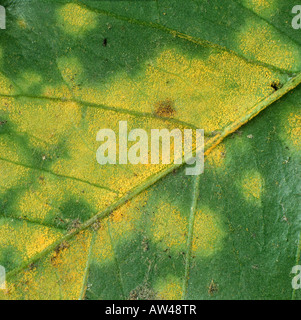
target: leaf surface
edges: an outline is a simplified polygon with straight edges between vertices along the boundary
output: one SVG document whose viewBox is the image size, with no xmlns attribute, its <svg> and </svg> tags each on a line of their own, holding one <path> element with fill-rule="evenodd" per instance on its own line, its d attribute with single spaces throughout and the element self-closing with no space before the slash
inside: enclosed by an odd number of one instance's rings
<svg viewBox="0 0 301 320">
<path fill-rule="evenodd" d="M 0 209 L 0 262 L 8 271 L 8 291 L 2 294 L 4 299 L 138 299 L 275 298 L 288 299 L 299 295 L 291 289 L 290 269 L 300 260 L 300 223 L 297 175 L 300 159 L 300 87 L 289 93 L 301 80 L 300 36 L 281 24 L 281 5 L 273 2 L 267 7 L 256 1 L 224 1 L 215 5 L 206 1 L 189 1 L 182 5 L 167 1 L 157 2 L 53 1 L 16 1 L 12 6 L 7 1 L 8 27 L 1 35 L 0 50 L 0 166 L 1 170 Z M 123 165 L 99 166 L 95 156 L 100 143 L 96 141 L 96 133 L 104 127 L 118 132 L 118 121 L 128 121 L 128 130 L 141 127 L 149 133 L 152 128 L 205 129 L 206 155 L 205 174 L 198 177 L 187 177 L 184 169 L 174 165 Z M 282 97 L 279 101 L 258 116 L 261 111 Z M 239 128 L 256 116 L 246 127 Z"/>
</svg>

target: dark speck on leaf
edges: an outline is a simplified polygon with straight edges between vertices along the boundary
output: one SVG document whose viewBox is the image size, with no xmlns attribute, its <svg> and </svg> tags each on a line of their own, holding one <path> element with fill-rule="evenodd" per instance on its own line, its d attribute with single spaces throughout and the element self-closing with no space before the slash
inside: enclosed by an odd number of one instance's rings
<svg viewBox="0 0 301 320">
<path fill-rule="evenodd" d="M 282 85 L 279 81 L 275 81 L 271 83 L 271 87 L 276 91 L 280 89 L 281 89 Z"/>
<path fill-rule="evenodd" d="M 104 38 L 103 42 L 103 46 L 106 47 L 107 45 L 107 38 Z"/>
<path fill-rule="evenodd" d="M 70 246 L 66 241 L 64 241 L 56 247 L 54 251 L 55 251 L 56 254 L 58 254 L 64 250 L 68 249 Z"/>
</svg>

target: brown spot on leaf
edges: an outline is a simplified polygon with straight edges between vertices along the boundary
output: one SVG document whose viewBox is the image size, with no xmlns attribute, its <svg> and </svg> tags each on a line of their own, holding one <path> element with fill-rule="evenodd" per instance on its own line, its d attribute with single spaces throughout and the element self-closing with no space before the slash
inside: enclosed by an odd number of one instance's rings
<svg viewBox="0 0 301 320">
<path fill-rule="evenodd" d="M 35 263 L 31 263 L 28 268 L 29 271 L 35 270 L 37 266 Z"/>
<path fill-rule="evenodd" d="M 175 113 L 174 102 L 169 99 L 166 100 L 157 102 L 155 105 L 155 115 L 157 115 L 159 117 L 173 117 Z"/>
<path fill-rule="evenodd" d="M 56 247 L 55 252 L 56 253 L 58 254 L 59 253 L 63 251 L 64 250 L 68 249 L 70 247 L 69 243 L 68 243 L 65 241 L 64 241 Z"/>
<path fill-rule="evenodd" d="M 100 229 L 101 227 L 101 222 L 102 221 L 98 220 L 91 225 L 93 226 L 91 226 L 94 231 L 96 231 Z"/>
<path fill-rule="evenodd" d="M 74 231 L 80 228 L 81 226 L 81 221 L 78 219 L 74 219 L 76 220 L 72 220 L 69 225 L 68 227 L 68 231 Z"/>
<path fill-rule="evenodd" d="M 69 243 L 65 241 L 64 241 L 56 247 L 53 254 L 51 258 L 51 262 L 54 266 L 56 263 L 56 262 L 61 254 L 70 247 Z"/>
</svg>

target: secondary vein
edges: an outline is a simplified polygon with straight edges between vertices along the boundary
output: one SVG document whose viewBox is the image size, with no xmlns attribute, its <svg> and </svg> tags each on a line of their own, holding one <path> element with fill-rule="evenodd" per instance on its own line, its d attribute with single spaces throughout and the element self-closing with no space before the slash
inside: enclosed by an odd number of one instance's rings
<svg viewBox="0 0 301 320">
<path fill-rule="evenodd" d="M 198 199 L 200 192 L 199 187 L 200 183 L 201 175 L 199 175 L 195 177 L 194 189 L 192 203 L 190 211 L 188 230 L 187 249 L 185 263 L 185 272 L 182 290 L 182 300 L 186 300 L 187 298 L 188 284 L 189 279 L 191 262 L 192 250 L 193 236 L 195 216 L 197 208 Z"/>
</svg>

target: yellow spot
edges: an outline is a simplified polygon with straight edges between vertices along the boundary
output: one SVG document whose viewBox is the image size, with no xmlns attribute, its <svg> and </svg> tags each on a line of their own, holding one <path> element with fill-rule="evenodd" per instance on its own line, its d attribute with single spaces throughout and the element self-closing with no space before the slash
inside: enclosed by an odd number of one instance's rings
<svg viewBox="0 0 301 320">
<path fill-rule="evenodd" d="M 215 214 L 208 208 L 204 206 L 200 211 L 196 212 L 194 225 L 194 229 L 192 247 L 192 251 L 194 255 L 201 256 L 207 256 L 211 255 L 217 251 L 221 249 L 222 240 L 223 240 L 225 233 L 222 228 L 221 222 L 219 217 Z"/>
<path fill-rule="evenodd" d="M 299 150 L 301 149 L 301 115 L 299 114 L 297 114 L 291 113 L 288 119 L 288 123 L 286 123 L 286 130 L 289 140 L 296 149 Z"/>
<path fill-rule="evenodd" d="M 182 288 L 180 279 L 179 279 L 175 277 L 168 276 L 167 279 L 163 279 L 159 280 L 155 286 L 155 290 L 157 293 L 158 299 L 163 300 L 180 300 L 182 295 Z"/>
<path fill-rule="evenodd" d="M 255 19 L 249 19 L 238 35 L 238 41 L 240 50 L 248 57 L 286 70 L 299 70 L 301 63 L 301 56 L 299 48 L 290 40 L 278 34 L 278 32 L 271 26 L 266 23 L 259 24 Z"/>
<path fill-rule="evenodd" d="M 244 0 L 243 3 L 246 7 L 250 9 L 259 14 L 267 14 L 271 15 L 272 13 L 276 11 L 277 7 L 277 0 Z"/>
<path fill-rule="evenodd" d="M 261 198 L 263 192 L 264 186 L 264 181 L 261 175 L 258 171 L 252 170 L 254 171 L 247 172 L 244 176 L 241 183 L 242 191 L 245 198 L 250 201 L 256 201 L 259 203 L 261 203 L 257 201 Z"/>
<path fill-rule="evenodd" d="M 155 242 L 161 247 L 165 248 L 167 247 L 174 250 L 180 250 L 185 248 L 187 239 L 187 219 L 184 217 L 182 217 L 178 209 L 171 204 L 163 202 L 159 204 L 154 216 L 152 219 L 152 225 L 151 229 L 154 242 Z"/>
<path fill-rule="evenodd" d="M 97 15 L 94 13 L 76 4 L 69 3 L 60 8 L 58 14 L 58 18 L 61 26 L 65 32 L 72 35 L 73 34 L 77 35 L 90 30 L 96 27 L 97 21 Z"/>
</svg>

